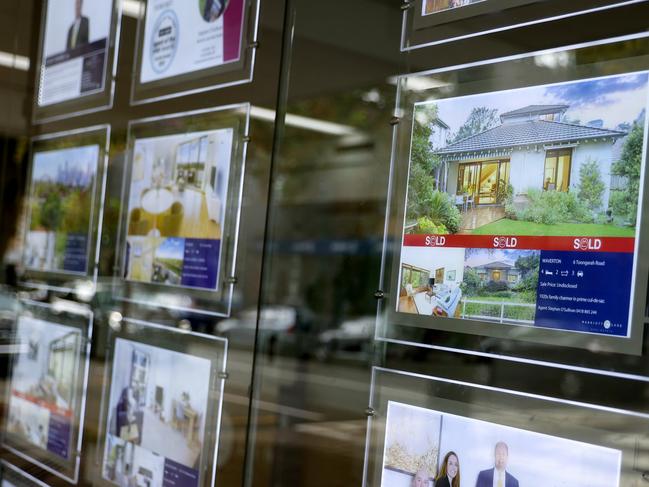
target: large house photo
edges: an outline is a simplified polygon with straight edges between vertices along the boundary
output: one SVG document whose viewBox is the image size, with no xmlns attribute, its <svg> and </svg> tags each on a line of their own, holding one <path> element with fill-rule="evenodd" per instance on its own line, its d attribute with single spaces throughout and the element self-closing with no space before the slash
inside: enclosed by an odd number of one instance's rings
<svg viewBox="0 0 649 487">
<path fill-rule="evenodd" d="M 602 175 L 610 180 L 612 163 L 616 161 L 620 153 L 620 143 L 626 132 L 601 128 L 596 121 L 590 125 L 582 125 L 563 121 L 569 105 L 529 105 L 500 115 L 500 124 L 495 127 L 440 148 L 436 152 L 445 164 L 447 173 L 446 192 L 470 197 L 475 206 L 495 204 L 501 185 L 511 184 L 516 195 L 530 188 L 561 191 L 565 192 L 575 188 L 579 180 L 579 170 L 582 164 L 589 161 L 597 161 Z M 610 190 L 610 184 L 604 189 L 603 204 L 607 207 Z"/>
<path fill-rule="evenodd" d="M 535 226 L 561 223 L 582 225 L 574 228 L 575 234 L 594 234 L 606 236 L 633 236 L 638 195 L 626 190 L 636 184 L 631 179 L 640 171 L 629 171 L 629 165 L 638 164 L 643 155 L 638 153 L 644 134 L 645 103 L 647 95 L 647 74 L 638 74 L 605 78 L 425 102 L 416 106 L 413 143 L 425 143 L 429 150 L 427 161 L 411 160 L 411 177 L 421 178 L 421 171 L 412 170 L 414 165 L 433 169 L 428 184 L 410 184 L 406 230 L 415 233 L 474 233 L 497 234 L 560 234 L 570 229 L 556 229 Z M 439 198 L 430 203 L 431 193 L 447 193 L 447 203 L 459 210 L 459 218 L 439 210 Z"/>
</svg>

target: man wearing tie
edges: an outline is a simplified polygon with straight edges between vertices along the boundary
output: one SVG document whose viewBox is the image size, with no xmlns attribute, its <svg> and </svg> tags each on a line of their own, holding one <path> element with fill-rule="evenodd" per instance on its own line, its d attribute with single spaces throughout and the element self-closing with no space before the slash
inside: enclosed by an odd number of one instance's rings
<svg viewBox="0 0 649 487">
<path fill-rule="evenodd" d="M 66 49 L 71 50 L 77 47 L 88 43 L 89 39 L 89 19 L 82 15 L 82 0 L 75 0 L 75 21 L 70 27 L 68 31 Z"/>
<path fill-rule="evenodd" d="M 508 459 L 508 445 L 504 442 L 500 441 L 495 445 L 494 452 L 494 468 L 481 471 L 477 478 L 476 487 L 519 487 L 519 483 L 517 479 L 506 470 Z"/>
</svg>

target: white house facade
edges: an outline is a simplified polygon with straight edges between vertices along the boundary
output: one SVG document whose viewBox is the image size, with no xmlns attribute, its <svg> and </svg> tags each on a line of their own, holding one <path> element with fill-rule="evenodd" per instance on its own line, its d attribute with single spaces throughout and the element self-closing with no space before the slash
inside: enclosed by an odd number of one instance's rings
<svg viewBox="0 0 649 487">
<path fill-rule="evenodd" d="M 566 122 L 562 121 L 568 105 L 532 105 L 502 115 L 500 125 L 456 142 L 436 151 L 443 163 L 445 173 L 444 184 L 445 191 L 451 194 L 470 196 L 476 205 L 497 204 L 499 192 L 504 190 L 503 186 L 511 183 L 515 195 L 524 195 L 529 188 L 563 191 L 575 191 L 578 185 L 580 168 L 586 162 L 597 161 L 602 179 L 606 186 L 602 201 L 603 208 L 607 208 L 610 194 L 611 168 L 620 155 L 625 132 Z"/>
</svg>

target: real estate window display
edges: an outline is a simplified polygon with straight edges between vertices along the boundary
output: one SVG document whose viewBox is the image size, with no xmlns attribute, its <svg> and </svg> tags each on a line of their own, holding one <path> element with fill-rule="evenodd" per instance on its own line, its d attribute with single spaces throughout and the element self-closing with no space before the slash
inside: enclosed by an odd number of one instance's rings
<svg viewBox="0 0 649 487">
<path fill-rule="evenodd" d="M 465 179 L 457 175 L 457 195 L 462 198 L 455 200 L 458 211 L 467 212 L 478 206 L 488 207 L 497 203 L 499 195 L 509 183 L 510 164 L 508 160 L 499 158 L 468 162 L 463 162 L 458 165 L 458 171 L 465 171 L 469 174 L 464 189 L 459 183 Z M 203 162 L 202 150 L 203 138 L 190 140 L 178 147 L 177 160 L 178 171 L 172 178 L 172 185 L 183 186 L 187 189 L 200 189 L 206 180 L 211 182 L 212 187 L 216 186 L 217 177 L 213 169 L 209 175 L 200 167 Z M 460 269 L 435 266 L 431 269 L 403 265 L 410 270 L 410 274 L 404 273 L 401 282 L 405 284 L 411 284 L 414 289 L 432 287 L 435 283 L 452 282 L 462 279 Z M 568 176 L 570 172 L 570 160 L 566 163 L 556 151 L 566 149 L 547 149 L 544 165 L 543 190 L 560 190 L 563 184 L 561 178 L 567 166 Z M 492 262 L 483 265 L 476 265 L 475 268 L 481 280 L 488 282 L 499 282 L 506 280 L 511 284 L 518 282 L 522 276 L 518 268 L 510 263 Z M 136 399 L 143 397 L 144 377 L 150 358 L 147 353 L 133 353 L 132 361 L 135 365 L 132 369 L 130 386 Z M 122 474 L 126 471 L 116 466 L 121 462 L 125 466 L 124 459 L 134 454 L 134 448 L 130 452 L 116 440 L 114 449 L 110 449 L 106 465 L 107 469 Z M 166 235 L 173 233 L 165 229 L 166 223 L 158 223 L 155 217 L 146 214 L 144 219 L 139 221 L 143 227 L 149 227 L 145 233 L 151 230 L 158 230 Z M 150 395 L 154 401 L 146 403 L 147 407 L 161 410 L 165 394 L 161 388 L 156 387 Z M 154 470 L 141 465 L 137 473 L 142 478 L 153 480 L 155 474 Z M 190 407 L 182 412 L 183 422 L 187 423 L 192 412 L 199 408 Z M 128 438 L 135 438 L 134 428 L 130 427 L 136 422 L 127 425 L 124 435 Z M 196 429 L 184 424 L 179 428 L 183 433 Z M 136 400 L 139 406 L 145 407 L 144 401 Z M 53 364 L 52 370 L 62 368 Z M 167 415 L 167 412 L 158 411 L 162 415 Z M 133 223 L 138 223 L 139 218 L 135 218 Z M 174 280 L 167 275 L 166 279 Z"/>
</svg>

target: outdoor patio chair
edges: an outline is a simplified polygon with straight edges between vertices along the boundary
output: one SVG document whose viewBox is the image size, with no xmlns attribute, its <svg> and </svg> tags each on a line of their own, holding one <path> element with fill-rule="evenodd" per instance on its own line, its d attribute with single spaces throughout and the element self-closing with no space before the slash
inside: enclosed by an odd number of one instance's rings
<svg viewBox="0 0 649 487">
<path fill-rule="evenodd" d="M 466 210 L 466 203 L 464 195 L 456 195 L 455 198 L 455 204 L 461 212 L 467 211 Z"/>
<path fill-rule="evenodd" d="M 473 209 L 475 208 L 475 204 L 474 195 L 470 194 L 472 195 L 467 196 L 465 203 L 465 209 L 467 212 L 469 208 Z"/>
</svg>

